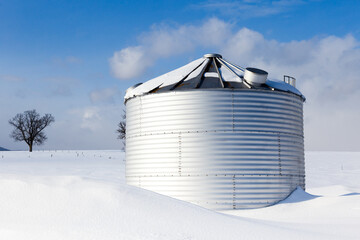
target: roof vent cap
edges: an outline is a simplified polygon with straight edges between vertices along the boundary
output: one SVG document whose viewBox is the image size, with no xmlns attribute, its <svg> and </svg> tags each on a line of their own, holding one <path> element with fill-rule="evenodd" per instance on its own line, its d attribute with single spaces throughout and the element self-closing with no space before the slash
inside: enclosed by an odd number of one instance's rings
<svg viewBox="0 0 360 240">
<path fill-rule="evenodd" d="M 222 58 L 222 55 L 214 53 L 209 53 L 211 54 L 206 54 L 202 57 L 207 58 Z"/>
<path fill-rule="evenodd" d="M 265 84 L 268 74 L 269 73 L 265 71 L 260 69 L 248 67 L 248 68 L 245 69 L 244 75 L 244 79 L 250 84 L 260 85 L 261 84 Z"/>
</svg>

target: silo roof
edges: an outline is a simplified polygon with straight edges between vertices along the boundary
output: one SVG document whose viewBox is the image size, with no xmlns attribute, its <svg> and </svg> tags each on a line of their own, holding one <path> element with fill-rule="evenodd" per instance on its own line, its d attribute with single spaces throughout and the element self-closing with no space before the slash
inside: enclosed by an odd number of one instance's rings
<svg viewBox="0 0 360 240">
<path fill-rule="evenodd" d="M 184 66 L 174 70 L 141 84 L 138 84 L 128 89 L 125 95 L 125 101 L 133 97 L 145 95 L 151 93 L 156 93 L 194 89 L 209 88 L 226 88 L 237 89 L 246 88 L 275 90 L 289 92 L 300 96 L 305 102 L 305 98 L 297 88 L 284 81 L 266 79 L 265 84 L 254 84 L 244 79 L 244 72 L 248 69 L 261 71 L 267 74 L 265 71 L 253 68 L 243 68 L 224 59 L 218 54 L 206 54 L 203 57 L 191 62 Z"/>
</svg>

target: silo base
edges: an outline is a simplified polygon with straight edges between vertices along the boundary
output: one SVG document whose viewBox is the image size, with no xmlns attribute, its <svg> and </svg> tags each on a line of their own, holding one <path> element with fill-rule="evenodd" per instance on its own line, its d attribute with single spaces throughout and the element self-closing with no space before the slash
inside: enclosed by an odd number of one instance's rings
<svg viewBox="0 0 360 240">
<path fill-rule="evenodd" d="M 241 175 L 219 175 L 215 176 L 170 176 L 134 177 L 127 177 L 128 184 L 146 189 L 181 200 L 190 202 L 208 209 L 217 210 L 252 209 L 266 207 L 275 204 L 284 199 L 297 188 L 296 182 L 291 185 L 288 183 L 292 181 L 293 176 L 265 175 L 251 175 L 247 176 Z"/>
</svg>

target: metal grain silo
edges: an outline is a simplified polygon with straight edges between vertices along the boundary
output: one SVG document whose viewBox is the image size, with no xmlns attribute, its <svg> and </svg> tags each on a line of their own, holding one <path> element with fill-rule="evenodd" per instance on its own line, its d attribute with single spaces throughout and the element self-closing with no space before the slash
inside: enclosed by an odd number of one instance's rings
<svg viewBox="0 0 360 240">
<path fill-rule="evenodd" d="M 191 202 L 210 209 L 219 210 L 254 208 L 269 206 L 285 198 L 298 186 L 305 188 L 303 120 L 303 106 L 304 96 L 294 87 L 295 83 L 293 78 L 288 77 L 283 81 L 271 81 L 267 79 L 267 72 L 254 68 L 243 68 L 224 60 L 219 54 L 207 54 L 202 58 L 194 61 L 180 68 L 144 83 L 128 89 L 125 97 L 127 118 L 126 155 L 126 179 L 128 184 L 140 187 L 179 199 Z"/>
</svg>

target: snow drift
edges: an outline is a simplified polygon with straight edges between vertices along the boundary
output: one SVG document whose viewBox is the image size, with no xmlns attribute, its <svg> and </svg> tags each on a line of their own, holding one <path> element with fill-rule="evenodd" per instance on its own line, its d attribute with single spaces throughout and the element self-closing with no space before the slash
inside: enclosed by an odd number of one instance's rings
<svg viewBox="0 0 360 240">
<path fill-rule="evenodd" d="M 43 152 L 0 152 L 0 239 L 163 239 L 313 239 L 357 239 L 360 225 L 360 153 L 349 153 L 313 152 L 307 153 L 307 193 L 298 188 L 288 198 L 276 205 L 262 209 L 230 211 L 219 213 L 148 191 L 126 185 L 124 173 L 124 153 L 119 151 L 47 151 Z"/>
</svg>

